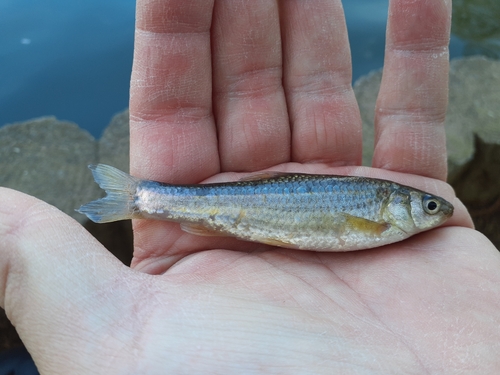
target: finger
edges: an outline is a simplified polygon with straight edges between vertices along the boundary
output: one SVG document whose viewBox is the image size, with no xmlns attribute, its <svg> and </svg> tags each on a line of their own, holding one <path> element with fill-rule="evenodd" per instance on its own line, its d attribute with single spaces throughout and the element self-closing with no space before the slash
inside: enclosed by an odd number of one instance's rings
<svg viewBox="0 0 500 375">
<path fill-rule="evenodd" d="M 102 327 L 116 327 L 116 317 L 123 316 L 120 308 L 125 308 L 132 302 L 131 289 L 117 288 L 121 276 L 127 269 L 75 221 L 48 204 L 10 189 L 0 188 L 0 302 L 35 361 L 41 373 L 81 373 L 76 371 L 61 372 L 61 368 L 69 364 L 54 359 L 86 355 L 94 361 L 110 361 L 96 351 L 91 352 L 92 343 L 113 343 L 108 330 Z"/>
<path fill-rule="evenodd" d="M 350 51 L 341 1 L 314 0 L 310 1 L 295 0 L 281 2 L 281 11 L 284 58 L 284 83 L 292 128 L 292 159 L 299 162 L 319 161 L 331 163 L 335 165 L 358 165 L 361 161 L 362 143 L 360 114 L 351 85 L 352 73 Z"/>
<path fill-rule="evenodd" d="M 204 0 L 190 2 L 190 6 L 186 6 L 184 2 L 169 0 L 138 0 L 133 71 L 131 81 L 130 106 L 130 136 L 131 172 L 135 175 L 163 181 L 183 183 L 195 183 L 219 171 L 219 165 L 216 132 L 212 114 L 212 105 L 210 32 L 213 2 Z"/>
<path fill-rule="evenodd" d="M 213 25 L 214 101 L 214 110 L 218 128 L 220 157 L 223 170 L 240 171 L 251 171 L 266 168 L 289 160 L 290 152 L 290 132 L 282 84 L 281 51 L 278 8 L 276 1 L 260 0 L 243 1 L 221 0 L 215 2 Z"/>
<path fill-rule="evenodd" d="M 445 179 L 447 171 L 444 122 L 447 103 L 448 77 L 448 48 L 451 14 L 451 0 L 392 0 L 390 4 L 387 31 L 385 62 L 381 86 L 377 102 L 375 124 L 376 130 L 373 166 L 436 178 Z"/>
</svg>

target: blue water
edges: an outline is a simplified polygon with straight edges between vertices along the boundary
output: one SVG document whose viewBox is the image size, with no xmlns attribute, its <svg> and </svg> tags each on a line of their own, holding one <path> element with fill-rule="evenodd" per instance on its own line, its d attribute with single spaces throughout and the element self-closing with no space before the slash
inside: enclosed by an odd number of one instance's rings
<svg viewBox="0 0 500 375">
<path fill-rule="evenodd" d="M 40 375 L 30 355 L 25 348 L 14 348 L 0 353 L 0 375 Z"/>
<path fill-rule="evenodd" d="M 71 120 L 90 131 L 94 136 L 98 136 L 114 114 L 128 107 L 128 91 L 132 61 L 135 1 L 125 0 L 0 0 L 0 124 L 10 123 L 44 115 L 55 115 L 60 119 Z"/>
<path fill-rule="evenodd" d="M 113 115 L 127 107 L 130 75 L 132 63 L 135 1 L 129 0 L 0 0 L 0 125 L 24 120 L 45 115 L 54 115 L 60 119 L 74 121 L 98 138 Z M 353 80 L 383 65 L 384 42 L 388 0 L 344 0 L 344 4 L 353 59 Z M 462 55 L 463 44 L 457 39 L 452 39 L 451 57 Z"/>
</svg>

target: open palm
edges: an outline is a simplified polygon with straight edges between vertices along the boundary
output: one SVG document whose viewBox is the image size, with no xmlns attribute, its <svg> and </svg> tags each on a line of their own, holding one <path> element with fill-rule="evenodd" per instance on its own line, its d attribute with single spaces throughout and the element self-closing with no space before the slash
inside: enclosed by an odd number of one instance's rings
<svg viewBox="0 0 500 375">
<path fill-rule="evenodd" d="M 131 269 L 122 266 L 74 222 L 43 203 L 6 189 L 0 190 L 0 234 L 2 239 L 3 305 L 43 373 L 139 374 L 366 373 L 493 373 L 500 365 L 497 354 L 500 347 L 500 256 L 492 244 L 473 229 L 469 215 L 446 182 L 446 156 L 444 121 L 447 99 L 448 53 L 451 3 L 433 0 L 392 0 L 390 5 L 384 74 L 377 104 L 374 168 L 361 167 L 361 120 L 351 85 L 351 61 L 341 1 L 197 1 L 188 6 L 181 0 L 140 0 L 137 5 L 136 44 L 131 89 L 131 172 L 136 176 L 174 183 L 235 180 L 242 174 L 266 169 L 298 172 L 359 175 L 389 179 L 438 194 L 455 204 L 455 215 L 442 227 L 382 248 L 348 253 L 322 253 L 282 249 L 225 238 L 194 236 L 181 231 L 176 223 L 141 221 L 134 222 L 135 250 Z"/>
</svg>

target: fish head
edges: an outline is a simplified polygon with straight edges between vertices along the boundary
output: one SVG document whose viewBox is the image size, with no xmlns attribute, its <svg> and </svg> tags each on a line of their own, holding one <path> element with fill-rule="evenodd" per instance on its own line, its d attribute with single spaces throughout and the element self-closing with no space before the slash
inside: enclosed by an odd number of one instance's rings
<svg viewBox="0 0 500 375">
<path fill-rule="evenodd" d="M 404 188 L 405 189 L 395 189 L 391 194 L 385 207 L 383 216 L 385 221 L 398 228 L 410 235 L 436 227 L 446 221 L 453 213 L 453 205 L 442 198 L 422 191 Z"/>
<path fill-rule="evenodd" d="M 411 203 L 411 214 L 416 227 L 422 231 L 436 227 L 443 223 L 453 215 L 454 208 L 452 204 L 440 197 L 427 193 L 419 191 L 410 191 L 411 197 L 410 199 Z"/>
</svg>

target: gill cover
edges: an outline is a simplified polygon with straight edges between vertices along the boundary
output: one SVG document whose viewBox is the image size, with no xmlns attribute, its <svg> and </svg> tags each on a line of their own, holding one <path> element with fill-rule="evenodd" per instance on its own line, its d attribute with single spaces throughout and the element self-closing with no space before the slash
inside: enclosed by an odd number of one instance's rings
<svg viewBox="0 0 500 375">
<path fill-rule="evenodd" d="M 385 221 L 407 233 L 410 234 L 417 232 L 416 227 L 412 218 L 410 198 L 409 191 L 401 189 L 396 189 L 390 195 L 386 206 L 384 210 L 383 217 Z"/>
</svg>

